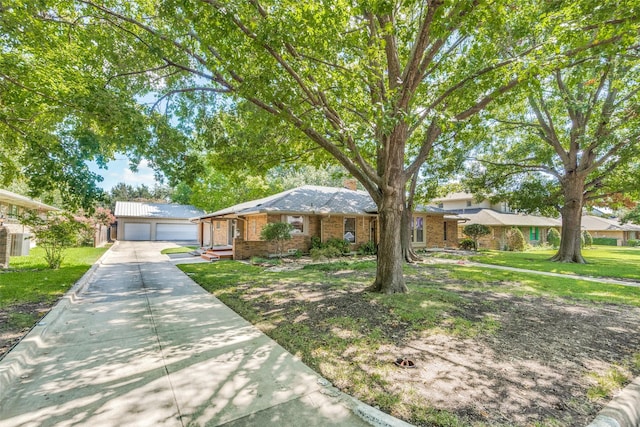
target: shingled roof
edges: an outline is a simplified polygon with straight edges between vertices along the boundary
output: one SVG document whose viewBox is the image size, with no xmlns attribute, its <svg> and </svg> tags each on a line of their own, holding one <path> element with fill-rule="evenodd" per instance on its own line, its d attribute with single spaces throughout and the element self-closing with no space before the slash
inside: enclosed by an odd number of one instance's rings
<svg viewBox="0 0 640 427">
<path fill-rule="evenodd" d="M 468 224 L 482 224 L 488 226 L 506 226 L 553 227 L 557 227 L 561 226 L 561 221 L 557 219 L 533 215 L 526 215 L 511 213 L 504 213 L 496 211 L 492 209 L 481 209 L 474 213 L 465 212 L 462 216 L 469 219 Z"/>
<path fill-rule="evenodd" d="M 589 215 L 583 215 L 581 221 L 582 228 L 589 231 L 640 231 L 640 226 L 631 223 L 621 224 L 619 220 L 615 218 L 607 218 Z"/>
<path fill-rule="evenodd" d="M 372 215 L 376 213 L 377 209 L 375 204 L 369 195 L 363 191 L 356 191 L 343 188 L 338 188 L 306 185 L 263 198 L 239 204 L 199 217 L 200 218 L 219 217 L 232 214 L 243 215 L 258 213 L 316 214 Z"/>
</svg>

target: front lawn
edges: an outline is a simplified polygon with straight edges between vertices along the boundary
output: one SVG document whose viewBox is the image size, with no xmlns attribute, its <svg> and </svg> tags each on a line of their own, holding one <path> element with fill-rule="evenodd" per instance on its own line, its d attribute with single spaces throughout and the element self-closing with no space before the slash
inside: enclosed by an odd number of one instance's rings
<svg viewBox="0 0 640 427">
<path fill-rule="evenodd" d="M 302 269 L 278 271 L 231 261 L 208 264 L 184 264 L 179 268 L 346 393 L 416 425 L 451 426 L 472 426 L 587 425 L 617 389 L 640 372 L 640 289 L 569 279 L 559 279 L 451 264 L 405 266 L 405 275 L 411 292 L 403 295 L 380 295 L 363 292 L 375 277 L 375 261 L 346 261 L 306 266 Z M 602 380 L 613 369 L 623 381 L 603 389 Z M 417 367 L 406 369 L 394 364 L 401 357 L 408 357 Z"/>
<path fill-rule="evenodd" d="M 605 277 L 640 280 L 640 248 L 631 247 L 594 246 L 590 248 L 584 248 L 582 254 L 589 264 L 578 264 L 560 263 L 548 261 L 557 251 L 553 250 L 531 250 L 524 252 L 492 251 L 480 252 L 477 256 L 473 256 L 469 259 L 477 262 L 521 268 L 540 271 L 544 271 L 567 274 L 576 274 L 597 277 Z"/>
<path fill-rule="evenodd" d="M 72 285 L 76 283 L 98 258 L 105 252 L 108 248 L 71 248 L 65 251 L 65 257 L 59 270 L 49 270 L 44 259 L 44 250 L 37 247 L 30 250 L 29 256 L 11 257 L 8 271 L 0 270 L 0 356 L 6 352 L 16 340 L 52 307 L 55 303 Z"/>
</svg>

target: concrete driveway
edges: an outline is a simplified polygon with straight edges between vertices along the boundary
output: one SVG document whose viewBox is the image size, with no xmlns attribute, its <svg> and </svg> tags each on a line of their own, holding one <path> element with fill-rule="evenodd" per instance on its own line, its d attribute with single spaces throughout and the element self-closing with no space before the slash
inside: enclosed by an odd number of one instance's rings
<svg viewBox="0 0 640 427">
<path fill-rule="evenodd" d="M 202 289 L 172 264 L 159 250 L 172 244 L 157 242 L 117 242 L 76 286 L 0 363 L 0 426 L 88 425 L 94 427 L 102 426 L 295 425 L 319 426 L 324 425 L 358 426 L 372 423 L 380 425 L 406 425 L 341 393 L 277 344 Z"/>
</svg>

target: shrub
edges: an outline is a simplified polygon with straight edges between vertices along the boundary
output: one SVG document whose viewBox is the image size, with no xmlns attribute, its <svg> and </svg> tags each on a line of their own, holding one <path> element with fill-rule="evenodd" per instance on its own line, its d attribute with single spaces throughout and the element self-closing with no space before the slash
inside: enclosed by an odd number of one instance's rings
<svg viewBox="0 0 640 427">
<path fill-rule="evenodd" d="M 282 222 L 278 222 L 276 223 L 269 223 L 265 225 L 261 231 L 260 236 L 263 239 L 270 242 L 275 240 L 278 254 L 279 258 L 282 256 L 283 242 L 291 239 L 291 231 L 293 230 L 293 226 L 291 224 Z"/>
<path fill-rule="evenodd" d="M 329 259 L 337 257 L 343 254 L 340 249 L 334 246 L 326 246 L 322 248 L 311 248 L 310 252 L 311 259 L 315 261 L 325 258 Z"/>
<path fill-rule="evenodd" d="M 316 236 L 312 236 L 311 239 L 311 249 L 316 249 L 321 248 L 324 246 L 322 242 L 320 237 Z"/>
<path fill-rule="evenodd" d="M 468 238 L 464 238 L 459 241 L 459 248 L 463 250 L 472 250 L 476 248 L 475 242 L 472 239 Z"/>
<path fill-rule="evenodd" d="M 627 246 L 636 247 L 640 247 L 640 239 L 631 239 L 627 240 Z"/>
<path fill-rule="evenodd" d="M 348 241 L 338 238 L 331 238 L 326 241 L 325 246 L 325 247 L 329 247 L 336 248 L 339 252 L 339 254 L 348 254 L 350 251 L 350 244 Z"/>
<path fill-rule="evenodd" d="M 598 245 L 617 246 L 617 244 L 618 240 L 616 238 L 596 237 L 592 239 L 592 243 L 596 245 Z"/>
<path fill-rule="evenodd" d="M 553 248 L 558 248 L 560 244 L 561 238 L 561 236 L 558 230 L 554 228 L 550 228 L 547 233 L 547 240 L 549 244 L 553 246 Z"/>
<path fill-rule="evenodd" d="M 477 251 L 478 243 L 478 239 L 483 236 L 487 235 L 491 233 L 491 229 L 487 226 L 482 224 L 468 224 L 463 229 L 463 233 L 471 238 L 474 244 L 473 249 Z"/>
<path fill-rule="evenodd" d="M 524 236 L 519 228 L 514 227 L 507 231 L 507 241 L 508 249 L 512 251 L 517 251 L 521 252 L 525 250 L 526 242 Z"/>
<path fill-rule="evenodd" d="M 377 248 L 376 244 L 372 241 L 368 241 L 360 246 L 358 249 L 358 254 L 363 255 L 375 255 L 377 252 Z"/>
<path fill-rule="evenodd" d="M 591 235 L 588 231 L 584 230 L 582 233 L 582 247 L 592 247 L 593 245 L 593 239 Z"/>
</svg>

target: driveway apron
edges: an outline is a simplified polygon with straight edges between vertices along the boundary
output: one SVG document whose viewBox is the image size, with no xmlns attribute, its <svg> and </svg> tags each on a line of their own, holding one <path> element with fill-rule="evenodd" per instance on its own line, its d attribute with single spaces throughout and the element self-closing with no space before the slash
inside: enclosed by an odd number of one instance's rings
<svg viewBox="0 0 640 427">
<path fill-rule="evenodd" d="M 174 266 L 159 250 L 170 245 L 160 242 L 117 242 L 76 286 L 0 363 L 0 426 L 88 425 L 93 426 L 290 425 L 369 425 L 351 411 L 353 402 L 332 387 L 309 368 L 201 288 Z"/>
</svg>

